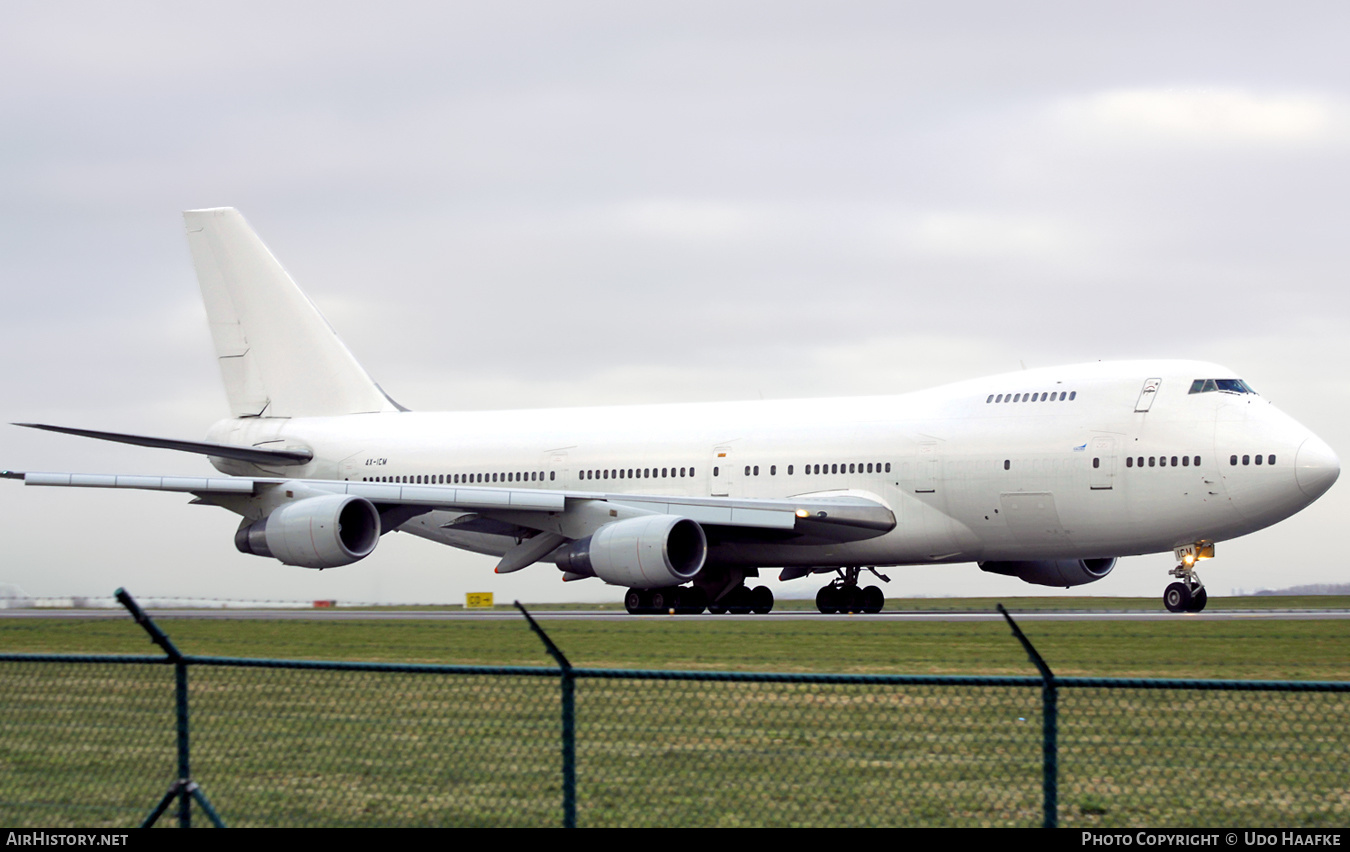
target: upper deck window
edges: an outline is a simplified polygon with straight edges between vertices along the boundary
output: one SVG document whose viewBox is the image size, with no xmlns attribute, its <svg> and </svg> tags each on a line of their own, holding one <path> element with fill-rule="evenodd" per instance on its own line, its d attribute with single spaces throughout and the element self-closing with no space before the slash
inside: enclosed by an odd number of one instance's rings
<svg viewBox="0 0 1350 852">
<path fill-rule="evenodd" d="M 1232 393 L 1239 393 L 1256 394 L 1242 379 L 1195 379 L 1190 388 L 1189 393 L 1193 394 L 1220 391 Z"/>
</svg>

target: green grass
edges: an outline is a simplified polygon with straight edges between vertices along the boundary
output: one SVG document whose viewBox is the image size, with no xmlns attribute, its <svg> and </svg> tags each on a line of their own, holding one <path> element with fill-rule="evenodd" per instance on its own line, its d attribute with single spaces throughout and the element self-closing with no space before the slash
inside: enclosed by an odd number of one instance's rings
<svg viewBox="0 0 1350 852">
<path fill-rule="evenodd" d="M 576 685 L 579 822 L 591 826 L 1038 825 L 1041 805 L 1041 700 L 1039 688 L 582 680 Z M 557 825 L 561 816 L 558 679 L 194 667 L 191 672 L 194 775 L 231 825 Z M 1344 826 L 1350 819 L 1350 695 L 1073 688 L 1060 694 L 1061 825 L 1075 827 L 1162 826 Z M 172 670 L 163 666 L 0 664 L 0 824 L 111 827 L 138 823 L 174 778 Z M 544 627 L 578 667 L 878 673 L 1033 674 L 1024 653 L 1003 623 L 893 623 L 848 619 L 793 623 L 647 617 L 610 622 L 547 620 Z M 1350 623 L 1332 620 L 1212 622 L 1183 618 L 1160 622 L 1024 622 L 1022 627 L 1059 675 L 1350 680 Z M 286 622 L 165 619 L 160 624 L 184 652 L 203 655 L 547 666 L 551 662 L 524 622 Z M 3 651 L 154 653 L 146 636 L 130 619 L 38 620 L 0 620 Z"/>
<path fill-rule="evenodd" d="M 804 622 L 698 619 L 657 616 L 608 621 L 545 620 L 543 626 L 576 667 L 921 674 L 1035 674 L 1022 649 L 1002 622 L 879 622 L 847 618 Z M 1204 621 L 1184 618 L 1147 622 L 1025 622 L 1020 625 L 1058 675 L 1326 680 L 1350 680 L 1350 620 L 1282 620 Z M 327 660 L 547 666 L 553 663 L 523 619 L 503 621 L 282 621 L 162 619 L 160 625 L 186 654 Z M 0 619 L 0 651 L 59 653 L 158 653 L 142 630 L 129 619 Z"/>
</svg>

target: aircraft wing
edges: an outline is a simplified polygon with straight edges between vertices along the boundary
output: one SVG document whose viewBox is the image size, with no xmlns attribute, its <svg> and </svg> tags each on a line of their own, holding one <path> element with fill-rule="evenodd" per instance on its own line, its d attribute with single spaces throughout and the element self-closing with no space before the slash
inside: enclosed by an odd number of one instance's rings
<svg viewBox="0 0 1350 852">
<path fill-rule="evenodd" d="M 262 497 L 270 491 L 288 491 L 276 499 L 299 499 L 314 493 L 343 494 L 364 498 L 384 512 L 400 507 L 397 516 L 405 520 L 426 511 L 441 510 L 472 513 L 498 522 L 575 539 L 589 535 L 605 523 L 646 514 L 679 515 L 707 527 L 722 528 L 722 537 L 735 538 L 734 530 L 777 532 L 789 539 L 800 537 L 813 541 L 853 541 L 878 536 L 896 527 L 894 513 L 880 501 L 864 496 L 835 492 L 772 500 L 628 494 L 559 490 L 359 482 L 336 480 L 236 477 L 202 477 L 0 471 L 0 478 L 18 479 L 32 486 L 115 488 L 190 493 L 210 503 L 213 497 Z"/>
</svg>

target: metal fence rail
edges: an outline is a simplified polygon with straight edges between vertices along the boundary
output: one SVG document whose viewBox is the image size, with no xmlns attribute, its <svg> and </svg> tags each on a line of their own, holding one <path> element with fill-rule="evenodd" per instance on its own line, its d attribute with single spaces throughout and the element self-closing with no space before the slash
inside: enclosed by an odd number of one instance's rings
<svg viewBox="0 0 1350 852">
<path fill-rule="evenodd" d="M 1055 678 L 1046 666 L 1039 677 L 797 675 L 575 669 L 539 630 L 558 667 L 494 667 L 308 662 L 181 655 L 164 637 L 165 656 L 0 655 L 0 821 L 7 825 L 109 827 L 142 824 L 169 812 L 183 826 L 197 813 L 230 826 L 558 826 L 722 826 L 925 825 L 952 826 L 1344 826 L 1350 819 L 1350 683 Z"/>
</svg>

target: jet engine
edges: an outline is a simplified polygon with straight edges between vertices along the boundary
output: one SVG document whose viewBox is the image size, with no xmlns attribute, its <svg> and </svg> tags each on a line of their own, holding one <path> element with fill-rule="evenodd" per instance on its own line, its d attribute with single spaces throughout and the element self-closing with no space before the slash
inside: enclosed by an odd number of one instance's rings
<svg viewBox="0 0 1350 852">
<path fill-rule="evenodd" d="M 367 556 L 374 550 L 381 533 L 379 513 L 371 502 L 361 497 L 337 494 L 305 498 L 283 505 L 261 520 L 241 525 L 235 535 L 235 545 L 240 552 L 279 559 L 284 564 L 320 569 L 350 564 Z"/>
<path fill-rule="evenodd" d="M 707 553 L 707 540 L 702 528 L 693 520 L 671 515 L 651 515 L 613 522 L 602 527 L 589 537 L 572 542 L 554 553 L 553 559 L 559 568 L 567 572 L 584 576 L 595 576 L 610 584 L 640 589 L 659 588 L 683 584 L 695 577 L 703 567 Z"/>
<path fill-rule="evenodd" d="M 1098 558 L 1094 559 L 979 562 L 981 570 L 992 573 L 1017 577 L 1027 583 L 1048 586 L 1069 587 L 1094 582 L 1107 576 L 1115 566 L 1117 558 Z"/>
</svg>

